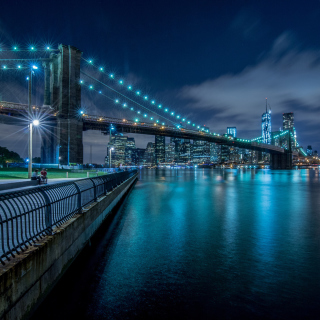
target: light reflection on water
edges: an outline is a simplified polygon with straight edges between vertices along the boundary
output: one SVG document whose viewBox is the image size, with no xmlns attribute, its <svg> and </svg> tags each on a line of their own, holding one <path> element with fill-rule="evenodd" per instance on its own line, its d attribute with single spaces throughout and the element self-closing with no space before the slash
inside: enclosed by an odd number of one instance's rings
<svg viewBox="0 0 320 320">
<path fill-rule="evenodd" d="M 75 305 L 70 304 L 66 307 L 71 314 L 81 313 L 81 318 L 96 319 L 106 318 L 115 319 L 155 319 L 172 318 L 195 319 L 201 318 L 210 319 L 217 317 L 232 318 L 244 317 L 249 318 L 263 317 L 275 319 L 302 318 L 317 318 L 320 310 L 319 298 L 320 290 L 320 196 L 320 185 L 319 172 L 312 170 L 289 171 L 251 170 L 199 170 L 141 170 L 139 180 L 119 213 L 121 219 L 97 265 L 85 271 L 94 273 L 95 277 L 89 284 L 83 283 L 83 293 L 68 291 L 69 296 L 79 297 L 81 302 Z"/>
</svg>

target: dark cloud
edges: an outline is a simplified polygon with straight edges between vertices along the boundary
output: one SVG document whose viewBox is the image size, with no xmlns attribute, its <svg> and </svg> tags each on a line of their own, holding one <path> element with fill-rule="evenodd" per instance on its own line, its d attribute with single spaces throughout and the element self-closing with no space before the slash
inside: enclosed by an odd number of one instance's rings
<svg viewBox="0 0 320 320">
<path fill-rule="evenodd" d="M 320 92 L 319 90 L 320 76 L 319 50 L 299 50 L 300 46 L 290 32 L 285 32 L 278 37 L 270 50 L 257 64 L 246 67 L 242 72 L 235 74 L 227 74 L 214 79 L 210 79 L 199 84 L 182 88 L 179 96 L 187 101 L 189 108 L 194 108 L 208 116 L 207 122 L 211 128 L 218 132 L 225 131 L 227 126 L 236 125 L 240 136 L 244 136 L 241 132 L 247 132 L 249 128 L 256 128 L 255 136 L 260 135 L 261 114 L 265 111 L 265 98 L 267 97 L 273 113 L 272 120 L 276 128 L 281 125 L 281 114 L 285 112 L 295 112 L 295 123 L 301 143 L 305 145 L 311 143 L 305 134 L 309 126 L 317 127 L 319 120 Z M 320 136 L 320 127 L 312 135 Z M 313 143 L 319 142 L 313 139 Z"/>
</svg>

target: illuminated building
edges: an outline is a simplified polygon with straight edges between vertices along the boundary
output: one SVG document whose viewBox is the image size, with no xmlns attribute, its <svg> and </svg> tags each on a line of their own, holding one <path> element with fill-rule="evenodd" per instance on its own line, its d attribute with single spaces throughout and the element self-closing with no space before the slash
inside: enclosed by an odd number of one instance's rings
<svg viewBox="0 0 320 320">
<path fill-rule="evenodd" d="M 110 148 L 114 148 L 111 151 L 111 164 L 114 168 L 115 167 L 126 164 L 125 163 L 125 152 L 127 140 L 127 137 L 120 134 L 118 135 L 111 136 L 110 142 L 108 144 L 108 151 L 107 153 L 109 157 L 109 152 Z"/>
<path fill-rule="evenodd" d="M 179 162 L 179 157 L 181 145 L 183 141 L 184 140 L 180 138 L 176 138 L 172 137 L 170 139 L 170 143 L 174 143 L 175 147 L 175 159 L 173 159 L 177 162 Z"/>
<path fill-rule="evenodd" d="M 155 143 L 151 142 L 150 141 L 147 145 L 147 147 L 145 153 L 145 165 L 148 166 L 153 166 L 155 163 Z"/>
<path fill-rule="evenodd" d="M 184 139 L 180 147 L 179 158 L 179 162 L 186 163 L 190 162 L 191 161 L 192 153 L 192 147 L 191 143 L 189 139 Z"/>
<path fill-rule="evenodd" d="M 219 162 L 221 153 L 221 150 L 220 145 L 219 145 L 215 143 L 210 143 L 210 162 L 215 162 L 215 163 Z"/>
<path fill-rule="evenodd" d="M 283 128 L 284 132 L 286 130 L 292 130 L 293 132 L 294 126 L 294 113 L 292 112 L 288 113 L 283 113 Z"/>
<path fill-rule="evenodd" d="M 231 136 L 235 138 L 236 138 L 237 134 L 237 132 L 236 127 L 227 127 L 227 135 Z"/>
<path fill-rule="evenodd" d="M 193 163 L 197 164 L 198 163 L 210 163 L 210 143 L 206 141 L 193 140 Z"/>
<path fill-rule="evenodd" d="M 266 99 L 266 112 L 262 114 L 262 143 L 269 144 L 271 144 L 271 109 L 268 110 L 267 101 Z"/>
<path fill-rule="evenodd" d="M 157 164 L 164 163 L 165 161 L 165 136 L 156 135 L 155 138 L 155 163 Z"/>
<path fill-rule="evenodd" d="M 134 151 L 136 148 L 135 143 L 135 139 L 133 138 L 128 137 L 126 142 L 125 153 L 125 164 L 128 165 L 134 165 L 135 163 L 134 158 L 133 160 L 134 155 Z"/>
<path fill-rule="evenodd" d="M 165 153 L 165 162 L 170 163 L 174 162 L 175 158 L 175 143 L 168 143 L 170 144 L 166 144 Z"/>
<path fill-rule="evenodd" d="M 306 151 L 306 152 L 308 156 L 312 156 L 313 154 L 312 150 L 312 146 L 310 145 L 308 145 Z"/>
</svg>

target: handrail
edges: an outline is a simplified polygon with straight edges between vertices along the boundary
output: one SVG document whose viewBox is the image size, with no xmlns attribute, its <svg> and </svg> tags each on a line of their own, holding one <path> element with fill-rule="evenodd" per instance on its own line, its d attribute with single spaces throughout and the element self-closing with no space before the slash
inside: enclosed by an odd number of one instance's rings
<svg viewBox="0 0 320 320">
<path fill-rule="evenodd" d="M 20 254 L 37 241 L 47 235 L 51 234 L 55 228 L 60 226 L 76 214 L 82 213 L 83 208 L 109 192 L 118 185 L 131 178 L 138 170 L 131 170 L 122 172 L 68 182 L 43 186 L 0 194 L 0 261 L 3 265 L 13 257 Z"/>
</svg>

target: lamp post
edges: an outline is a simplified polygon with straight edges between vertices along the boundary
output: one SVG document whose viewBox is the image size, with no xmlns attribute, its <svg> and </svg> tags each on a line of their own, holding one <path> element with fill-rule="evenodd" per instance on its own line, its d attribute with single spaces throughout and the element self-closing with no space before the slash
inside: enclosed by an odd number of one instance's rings
<svg viewBox="0 0 320 320">
<path fill-rule="evenodd" d="M 111 168 L 111 156 L 112 150 L 114 150 L 113 146 L 112 148 L 109 149 L 110 154 L 109 157 L 109 168 Z"/>
<path fill-rule="evenodd" d="M 32 94 L 32 76 L 33 72 L 32 69 L 38 69 L 38 67 L 33 65 L 29 72 L 28 83 L 28 117 L 30 122 L 29 127 L 29 132 L 28 151 L 28 155 L 29 159 L 28 166 L 28 177 L 30 180 L 32 173 L 32 128 L 34 124 L 36 126 L 39 125 L 39 121 L 37 119 L 32 122 L 32 108 L 31 104 Z"/>
</svg>

